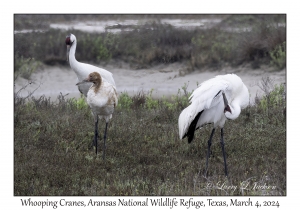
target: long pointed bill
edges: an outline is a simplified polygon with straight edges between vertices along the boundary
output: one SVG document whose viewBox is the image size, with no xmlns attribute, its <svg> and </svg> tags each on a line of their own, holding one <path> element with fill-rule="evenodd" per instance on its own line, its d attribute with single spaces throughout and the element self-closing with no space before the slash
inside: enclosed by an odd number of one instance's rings
<svg viewBox="0 0 300 210">
<path fill-rule="evenodd" d="M 224 113 L 227 111 L 231 113 L 232 113 L 229 104 L 228 106 L 228 101 L 224 92 L 222 92 L 224 103 L 225 106 Z"/>
<path fill-rule="evenodd" d="M 69 57 L 70 45 L 67 45 L 67 60 L 69 63 Z"/>
<path fill-rule="evenodd" d="M 76 85 L 85 84 L 83 83 L 89 82 L 88 79 L 84 79 L 83 81 L 77 83 Z"/>
<path fill-rule="evenodd" d="M 224 92 L 222 93 L 225 107 L 228 105 L 228 101 Z"/>
</svg>

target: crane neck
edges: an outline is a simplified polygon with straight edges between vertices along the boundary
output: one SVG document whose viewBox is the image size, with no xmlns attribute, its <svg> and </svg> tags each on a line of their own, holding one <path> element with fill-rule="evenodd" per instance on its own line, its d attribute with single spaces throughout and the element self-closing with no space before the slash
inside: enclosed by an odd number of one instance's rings
<svg viewBox="0 0 300 210">
<path fill-rule="evenodd" d="M 76 65 L 78 65 L 78 61 L 76 60 L 75 55 L 76 50 L 77 42 L 75 39 L 74 41 L 70 47 L 69 56 L 69 62 L 72 69 L 76 71 Z"/>
<path fill-rule="evenodd" d="M 240 114 L 241 112 L 241 108 L 237 100 L 233 100 L 231 104 L 229 105 L 231 110 L 231 113 L 226 111 L 225 114 L 226 118 L 231 120 L 235 120 Z"/>
<path fill-rule="evenodd" d="M 94 81 L 92 87 L 93 88 L 95 93 L 97 93 L 100 89 L 102 83 L 102 79 L 101 76 L 97 79 L 99 80 Z"/>
</svg>

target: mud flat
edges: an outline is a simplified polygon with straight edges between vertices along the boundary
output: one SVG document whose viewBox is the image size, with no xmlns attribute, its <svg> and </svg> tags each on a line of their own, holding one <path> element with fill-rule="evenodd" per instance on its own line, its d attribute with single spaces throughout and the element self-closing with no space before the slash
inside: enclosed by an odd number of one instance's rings
<svg viewBox="0 0 300 210">
<path fill-rule="evenodd" d="M 263 93 L 257 84 L 260 82 L 263 77 L 270 77 L 274 82 L 274 84 L 286 83 L 286 70 L 277 71 L 273 71 L 267 68 L 254 70 L 246 67 L 234 68 L 225 68 L 218 71 L 207 70 L 195 71 L 191 73 L 186 73 L 184 64 L 175 63 L 168 65 L 161 65 L 153 67 L 149 69 L 132 70 L 128 65 L 109 65 L 102 67 L 112 72 L 117 86 L 117 90 L 119 94 L 126 92 L 131 96 L 136 94 L 140 91 L 147 93 L 152 90 L 152 95 L 154 98 L 167 97 L 178 94 L 178 90 L 182 88 L 185 84 L 188 85 L 187 91 L 191 91 L 197 88 L 197 85 L 206 80 L 220 74 L 234 73 L 241 77 L 244 82 L 247 86 L 250 92 L 250 100 L 252 104 L 256 95 L 261 96 L 264 94 Z M 38 71 L 32 75 L 30 80 L 18 77 L 14 84 L 15 92 L 18 91 L 27 84 L 30 82 L 32 83 L 18 93 L 20 96 L 25 97 L 30 93 L 35 97 L 39 97 L 43 95 L 50 97 L 51 101 L 55 101 L 60 93 L 67 96 L 65 98 L 76 98 L 81 97 L 76 85 L 77 79 L 76 74 L 67 66 L 47 66 L 42 70 Z"/>
</svg>

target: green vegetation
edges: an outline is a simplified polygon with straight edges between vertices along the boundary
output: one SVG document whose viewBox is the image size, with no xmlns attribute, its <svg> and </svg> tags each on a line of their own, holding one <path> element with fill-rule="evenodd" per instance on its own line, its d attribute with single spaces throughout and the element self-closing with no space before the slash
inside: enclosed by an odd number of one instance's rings
<svg viewBox="0 0 300 210">
<path fill-rule="evenodd" d="M 131 97 L 124 93 L 119 96 L 119 102 L 108 128 L 108 134 L 106 160 L 102 160 L 101 155 L 96 156 L 92 147 L 94 124 L 89 107 L 85 103 L 84 98 L 76 99 L 65 99 L 63 95 L 59 95 L 56 103 L 52 103 L 46 97 L 22 99 L 15 95 L 14 118 L 14 195 L 30 196 L 41 195 L 175 195 L 286 195 L 286 130 L 284 86 L 276 87 L 268 92 L 266 96 L 254 106 L 250 106 L 243 111 L 237 120 L 227 122 L 224 129 L 229 177 L 225 178 L 222 153 L 219 141 L 219 135 L 215 135 L 212 144 L 212 153 L 209 163 L 208 176 L 204 177 L 207 143 L 212 127 L 208 126 L 196 131 L 194 140 L 190 145 L 185 138 L 182 142 L 178 137 L 178 117 L 182 109 L 188 105 L 187 100 L 190 93 L 186 92 L 186 85 L 171 99 L 152 99 L 151 92 L 147 93 L 140 92 L 135 96 Z M 220 188 L 223 183 L 227 185 L 238 185 L 237 191 Z M 253 186 L 271 186 L 271 189 L 253 189 Z M 99 125 L 103 133 L 105 123 L 101 121 Z M 241 184 L 250 183 L 246 189 L 241 189 Z M 100 146 L 102 137 L 100 132 Z"/>
<path fill-rule="evenodd" d="M 65 99 L 64 95 L 59 95 L 54 103 L 44 96 L 36 98 L 30 96 L 20 98 L 18 89 L 14 94 L 14 196 L 57 195 L 162 195 L 286 195 L 286 108 L 285 85 L 273 86 L 268 78 L 263 78 L 260 86 L 266 95 L 256 99 L 256 105 L 247 107 L 237 120 L 227 121 L 224 132 L 229 178 L 224 177 L 223 157 L 219 141 L 219 135 L 215 135 L 212 144 L 212 154 L 209 161 L 208 176 L 204 177 L 207 143 L 212 127 L 209 125 L 195 132 L 195 140 L 190 144 L 178 138 L 178 118 L 180 113 L 188 104 L 188 99 L 191 93 L 187 91 L 188 84 L 184 84 L 177 94 L 169 98 L 153 99 L 151 90 L 146 93 L 142 91 L 131 97 L 126 92 L 119 95 L 119 102 L 108 128 L 106 161 L 95 154 L 92 142 L 94 135 L 94 124 L 90 109 L 83 97 L 78 99 Z M 19 33 L 14 34 L 14 72 L 15 78 L 20 75 L 28 79 L 30 75 L 44 64 L 51 65 L 67 65 L 65 39 L 66 35 L 71 32 L 76 35 L 78 42 L 76 57 L 79 61 L 92 63 L 119 60 L 129 63 L 133 69 L 146 68 L 152 65 L 179 62 L 186 62 L 187 72 L 206 67 L 218 69 L 225 65 L 233 66 L 250 63 L 253 68 L 258 68 L 263 64 L 271 65 L 281 70 L 286 67 L 286 32 L 285 15 L 223 15 L 223 21 L 212 28 L 188 30 L 179 29 L 167 24 L 162 24 L 159 20 L 132 27 L 132 31 L 122 31 L 116 34 L 107 32 L 99 34 L 82 32 L 77 30 L 65 31 L 49 29 L 49 21 L 59 21 L 105 19 L 106 15 L 15 15 L 15 30 L 25 29 L 35 26 L 45 32 Z M 105 123 L 100 121 L 99 143 L 101 146 Z M 222 189 L 222 185 L 237 186 L 237 190 Z M 184 18 L 209 17 L 207 16 L 188 15 Z M 269 189 L 258 189 L 253 186 L 269 186 Z M 238 32 L 230 29 L 240 27 Z M 246 189 L 241 187 L 248 183 Z M 133 17 L 126 15 L 122 17 Z"/>
<path fill-rule="evenodd" d="M 270 54 L 272 61 L 271 59 L 271 64 L 278 67 L 278 69 L 281 69 L 285 67 L 286 65 L 286 43 L 284 42 L 281 44 L 276 46 L 274 50 L 273 51 L 272 50 Z"/>
<path fill-rule="evenodd" d="M 39 61 L 35 61 L 35 59 L 27 58 L 29 59 L 24 59 L 22 55 L 21 58 L 15 58 L 14 71 L 15 71 L 14 78 L 15 79 L 19 76 L 20 76 L 26 79 L 29 79 L 32 73 L 34 73 L 37 69 L 42 67 L 42 63 Z"/>
<path fill-rule="evenodd" d="M 286 64 L 286 38 L 285 15 L 228 15 L 222 22 L 211 28 L 204 29 L 200 27 L 190 30 L 186 30 L 174 27 L 168 24 L 163 24 L 159 20 L 146 23 L 141 25 L 131 26 L 131 31 L 124 30 L 116 34 L 108 32 L 100 33 L 88 33 L 76 30 L 67 31 L 48 29 L 44 32 L 20 33 L 14 35 L 15 43 L 14 47 L 15 59 L 16 64 L 20 58 L 26 59 L 33 58 L 36 60 L 50 65 L 59 64 L 67 65 L 66 58 L 65 36 L 70 32 L 76 35 L 78 41 L 78 45 L 76 51 L 76 57 L 79 61 L 96 62 L 108 62 L 111 60 L 120 60 L 131 64 L 131 68 L 135 69 L 146 68 L 152 65 L 161 64 L 167 64 L 175 62 L 185 62 L 187 65 L 187 71 L 191 71 L 205 67 L 209 67 L 218 69 L 225 65 L 237 66 L 246 63 L 250 63 L 253 68 L 258 68 L 263 64 L 272 65 L 279 69 L 285 68 Z M 66 20 L 69 16 L 61 16 L 53 17 L 56 21 L 60 18 Z M 22 19 L 16 18 L 15 24 L 22 24 Z M 87 18 L 91 16 L 74 16 L 74 18 Z M 30 19 L 24 18 L 24 26 Z M 239 28 L 238 32 L 230 28 Z M 42 15 L 41 20 L 46 18 Z M 243 30 L 246 26 L 247 30 Z"/>
</svg>

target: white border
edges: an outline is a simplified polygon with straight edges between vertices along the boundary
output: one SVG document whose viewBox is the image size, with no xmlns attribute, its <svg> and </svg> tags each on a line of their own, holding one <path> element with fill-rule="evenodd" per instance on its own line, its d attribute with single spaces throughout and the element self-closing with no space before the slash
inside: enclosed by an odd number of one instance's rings
<svg viewBox="0 0 300 210">
<path fill-rule="evenodd" d="M 1 181 L 0 185 L 1 207 L 5 209 L 20 209 L 20 197 L 13 197 L 13 87 L 12 83 L 13 79 L 13 14 L 18 13 L 106 13 L 114 14 L 117 13 L 132 13 L 136 14 L 147 13 L 172 13 L 176 14 L 181 13 L 202 13 L 211 14 L 220 13 L 224 14 L 239 13 L 286 13 L 287 15 L 287 80 L 287 97 L 288 101 L 287 116 L 287 179 L 287 197 L 250 197 L 254 200 L 279 200 L 281 209 L 290 206 L 298 206 L 298 198 L 297 193 L 299 185 L 298 177 L 299 171 L 298 157 L 300 146 L 299 134 L 297 131 L 297 118 L 299 111 L 298 91 L 300 87 L 297 87 L 300 69 L 299 64 L 299 28 L 299 15 L 298 4 L 292 2 L 264 1 L 223 1 L 219 0 L 207 1 L 161 1 L 153 0 L 148 2 L 142 1 L 73 1 L 69 0 L 65 1 L 61 1 L 54 0 L 46 2 L 34 1 L 28 1 L 12 1 L 2 6 L 1 13 L 1 24 L 2 28 L 1 33 L 2 48 L 1 57 L 2 66 L 1 71 L 3 75 L 0 84 L 2 94 L 0 127 L 1 139 L 1 159 Z M 62 199 L 59 197 L 32 197 L 36 200 L 55 199 Z M 66 197 L 66 199 L 82 199 L 86 200 L 89 197 Z M 214 199 L 227 200 L 232 197 L 211 197 Z M 133 199 L 140 199 L 144 197 L 130 197 Z M 107 197 L 113 199 L 118 199 L 114 197 Z M 247 198 L 240 197 L 241 200 Z M 204 196 L 199 198 L 206 199 Z"/>
</svg>

